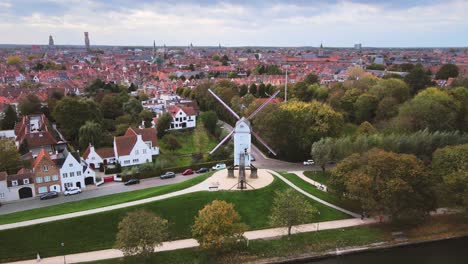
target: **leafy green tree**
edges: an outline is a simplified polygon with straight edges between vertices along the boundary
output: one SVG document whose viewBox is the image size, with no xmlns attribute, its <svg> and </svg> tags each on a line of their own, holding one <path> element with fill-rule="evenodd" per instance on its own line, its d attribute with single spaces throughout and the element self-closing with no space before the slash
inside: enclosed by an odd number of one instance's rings
<svg viewBox="0 0 468 264">
<path fill-rule="evenodd" d="M 240 86 L 239 89 L 239 96 L 242 97 L 248 93 L 248 89 L 247 85 L 244 84 Z"/>
<path fill-rule="evenodd" d="M 157 120 L 156 127 L 158 138 L 163 138 L 169 129 L 172 121 L 172 117 L 169 113 L 165 113 L 160 116 L 159 116 Z"/>
<path fill-rule="evenodd" d="M 143 110 L 143 108 L 141 104 L 137 99 L 133 98 L 132 97 L 129 101 L 123 104 L 123 109 L 125 113 L 129 114 L 132 118 L 133 122 L 137 123 L 136 122 L 138 118 L 139 113 Z"/>
<path fill-rule="evenodd" d="M 201 156 L 207 151 L 208 144 L 209 140 L 207 132 L 204 126 L 202 125 L 198 125 L 195 129 L 193 135 L 193 141 L 195 148 L 196 153 Z"/>
<path fill-rule="evenodd" d="M 272 226 L 287 226 L 288 236 L 292 235 L 291 234 L 292 227 L 296 225 L 308 223 L 314 220 L 319 211 L 314 207 L 300 194 L 295 190 L 290 188 L 283 191 L 276 191 L 271 212 L 269 219 Z"/>
<path fill-rule="evenodd" d="M 5 108 L 4 113 L 4 117 L 2 121 L 1 122 L 1 129 L 3 130 L 7 130 L 14 129 L 16 121 L 17 121 L 17 114 L 14 108 L 10 105 L 9 105 Z"/>
<path fill-rule="evenodd" d="M 442 79 L 446 80 L 449 78 L 454 78 L 458 77 L 459 73 L 459 69 L 456 65 L 452 64 L 444 64 L 438 71 L 436 74 L 436 79 Z"/>
<path fill-rule="evenodd" d="M 181 148 L 181 145 L 176 136 L 172 134 L 169 134 L 164 137 L 164 140 L 169 150 L 173 151 L 174 150 Z"/>
<path fill-rule="evenodd" d="M 368 70 L 376 70 L 383 71 L 385 70 L 385 66 L 381 64 L 377 64 L 373 63 L 369 65 L 365 68 Z"/>
<path fill-rule="evenodd" d="M 378 103 L 378 99 L 374 96 L 368 93 L 364 93 L 358 97 L 354 104 L 355 113 L 354 115 L 357 123 L 359 123 L 372 120 L 375 115 L 375 111 L 377 107 Z"/>
<path fill-rule="evenodd" d="M 436 181 L 427 171 L 422 162 L 418 160 L 415 156 L 406 154 L 397 154 L 377 149 L 373 149 L 360 155 L 354 154 L 337 164 L 336 168 L 332 171 L 332 175 L 329 183 L 331 188 L 339 194 L 360 202 L 364 211 L 380 216 L 387 215 L 391 216 L 394 220 L 403 221 L 419 221 L 428 215 L 431 210 L 435 209 L 436 205 L 436 197 L 434 187 Z"/>
<path fill-rule="evenodd" d="M 17 149 L 15 144 L 12 140 L 4 138 L 0 138 L 0 172 L 5 171 L 10 174 L 15 173 L 20 169 L 18 167 L 20 159 L 20 155 Z"/>
<path fill-rule="evenodd" d="M 79 142 L 80 148 L 81 150 L 85 150 L 89 144 L 91 144 L 96 147 L 100 147 L 103 135 L 103 133 L 101 125 L 93 121 L 87 121 L 84 125 L 80 127 L 79 132 Z"/>
<path fill-rule="evenodd" d="M 239 215 L 236 211 L 233 204 L 220 200 L 215 200 L 199 211 L 197 216 L 195 218 L 194 224 L 192 227 L 192 235 L 199 243 L 202 248 L 207 249 L 220 250 L 229 248 L 233 245 L 245 240 L 243 233 L 248 229 L 246 225 L 242 223 Z"/>
<path fill-rule="evenodd" d="M 213 135 L 215 135 L 217 127 L 218 119 L 216 112 L 212 111 L 208 111 L 206 112 L 202 112 L 199 117 L 202 122 L 204 127 Z"/>
<path fill-rule="evenodd" d="M 24 115 L 36 114 L 41 112 L 41 103 L 40 99 L 36 95 L 31 93 L 32 94 L 29 94 L 25 97 L 21 98 L 19 102 L 19 109 L 21 114 Z"/>
<path fill-rule="evenodd" d="M 9 56 L 6 60 L 7 64 L 11 65 L 15 65 L 16 66 L 21 64 L 22 63 L 22 59 L 18 56 Z"/>
<path fill-rule="evenodd" d="M 326 166 L 333 158 L 333 147 L 331 143 L 331 139 L 329 138 L 325 138 L 325 139 L 318 141 L 314 142 L 312 145 L 311 151 L 311 155 L 313 158 L 316 164 L 317 164 L 322 168 L 322 172 L 326 170 Z"/>
<path fill-rule="evenodd" d="M 378 103 L 376 113 L 376 120 L 385 120 L 389 119 L 398 115 L 398 110 L 399 104 L 398 100 L 393 97 L 385 97 Z"/>
<path fill-rule="evenodd" d="M 457 128 L 457 120 L 460 109 L 459 103 L 451 96 L 447 92 L 437 88 L 429 88 L 418 93 L 415 97 L 400 108 L 397 121 L 401 129 L 412 131 L 427 129 L 431 131 L 442 131 L 453 130 Z"/>
<path fill-rule="evenodd" d="M 377 130 L 372 124 L 367 121 L 361 123 L 358 128 L 356 132 L 356 134 L 361 135 L 365 135 L 365 134 L 369 135 L 374 134 L 378 131 Z"/>
<path fill-rule="evenodd" d="M 110 119 L 114 119 L 119 116 L 123 115 L 122 106 L 119 102 L 117 97 L 116 94 L 106 94 L 102 99 L 100 102 L 100 108 L 104 118 Z"/>
<path fill-rule="evenodd" d="M 420 90 L 424 89 L 430 85 L 431 83 L 431 79 L 424 69 L 424 68 L 421 64 L 417 64 L 409 73 L 409 74 L 405 76 L 404 80 L 409 86 L 411 90 L 412 94 L 417 94 Z"/>
<path fill-rule="evenodd" d="M 464 144 L 465 145 L 450 146 L 439 149 L 434 152 L 431 168 L 433 173 L 440 179 L 442 179 L 442 183 L 440 185 L 441 189 L 441 193 L 440 197 L 442 201 L 463 209 L 468 214 L 468 144 Z"/>
<path fill-rule="evenodd" d="M 152 124 L 152 121 L 154 117 L 154 113 L 147 109 L 144 109 L 144 110 L 140 112 L 139 117 L 140 120 L 144 122 L 144 127 L 147 128 L 151 128 Z"/>
<path fill-rule="evenodd" d="M 73 97 L 65 97 L 58 102 L 52 114 L 55 119 L 60 126 L 61 130 L 64 134 L 66 138 L 75 141 L 78 139 L 79 129 L 88 121 L 93 121 L 98 124 L 101 124 L 103 119 L 100 110 L 98 106 L 93 100 L 81 98 Z"/>
<path fill-rule="evenodd" d="M 411 92 L 409 86 L 403 81 L 399 79 L 387 79 L 385 80 L 381 80 L 375 85 L 371 87 L 369 92 L 375 96 L 380 100 L 387 97 L 392 97 L 398 100 L 399 103 L 402 103 L 409 99 Z"/>
<path fill-rule="evenodd" d="M 257 87 L 255 83 L 252 83 L 250 86 L 249 90 L 250 94 L 255 95 L 257 94 Z"/>
<path fill-rule="evenodd" d="M 310 73 L 304 78 L 304 82 L 308 85 L 319 83 L 319 77 L 316 75 L 312 73 Z"/>
<path fill-rule="evenodd" d="M 294 86 L 292 92 L 293 96 L 299 100 L 306 102 L 312 101 L 311 100 L 313 96 L 313 90 L 309 88 L 309 86 L 304 82 L 297 82 Z"/>
<path fill-rule="evenodd" d="M 118 230 L 115 245 L 115 247 L 121 250 L 125 256 L 138 255 L 148 258 L 153 252 L 154 254 L 155 247 L 161 246 L 163 241 L 165 241 L 168 237 L 168 221 L 150 212 L 143 210 L 137 210 L 128 213 L 118 224 Z"/>
</svg>

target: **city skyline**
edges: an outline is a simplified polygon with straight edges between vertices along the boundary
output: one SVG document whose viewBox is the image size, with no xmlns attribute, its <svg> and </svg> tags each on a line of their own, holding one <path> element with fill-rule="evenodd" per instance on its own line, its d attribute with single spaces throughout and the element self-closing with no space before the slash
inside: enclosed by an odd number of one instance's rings
<svg viewBox="0 0 468 264">
<path fill-rule="evenodd" d="M 174 4 L 158 3 L 158 1 L 130 1 L 124 0 L 106 1 L 90 0 L 86 1 L 0 0 L 0 44 L 47 44 L 49 35 L 53 36 L 55 45 L 84 45 L 83 32 L 90 32 L 91 45 L 150 46 L 155 39 L 157 45 L 186 46 L 191 43 L 195 46 L 215 46 L 219 43 L 225 47 L 240 46 L 278 46 L 285 47 L 308 46 L 319 46 L 321 42 L 327 47 L 351 47 L 356 43 L 362 43 L 366 47 L 465 47 L 468 42 L 468 23 L 464 18 L 464 10 L 468 9 L 468 1 L 453 0 L 444 2 L 433 0 L 405 1 L 393 1 L 392 5 L 373 0 L 333 1 L 314 1 L 313 5 L 305 1 L 218 1 L 214 0 L 196 1 L 184 0 Z"/>
</svg>

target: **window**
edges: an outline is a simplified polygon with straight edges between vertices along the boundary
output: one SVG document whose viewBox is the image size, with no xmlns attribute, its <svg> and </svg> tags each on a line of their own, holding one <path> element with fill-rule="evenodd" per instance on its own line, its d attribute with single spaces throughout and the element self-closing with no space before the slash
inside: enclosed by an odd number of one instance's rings
<svg viewBox="0 0 468 264">
<path fill-rule="evenodd" d="M 143 154 L 146 154 L 147 153 L 146 149 L 144 149 L 142 150 Z"/>
<path fill-rule="evenodd" d="M 95 157 L 92 157 L 91 160 L 95 160 Z"/>
<path fill-rule="evenodd" d="M 58 180 L 58 176 L 57 175 L 53 175 L 52 178 L 53 181 L 57 181 Z"/>
<path fill-rule="evenodd" d="M 139 150 L 135 150 L 135 154 L 138 155 L 139 154 Z"/>
<path fill-rule="evenodd" d="M 140 160 L 138 159 L 133 159 L 133 162 L 136 163 Z"/>
<path fill-rule="evenodd" d="M 68 174 L 67 173 L 63 173 L 62 176 L 63 178 L 67 178 L 68 176 Z"/>
<path fill-rule="evenodd" d="M 77 171 L 76 174 L 77 176 L 81 176 L 81 171 Z"/>
<path fill-rule="evenodd" d="M 17 180 L 13 180 L 12 182 L 12 186 L 18 186 L 18 181 Z"/>
<path fill-rule="evenodd" d="M 48 192 L 47 191 L 47 186 L 42 186 L 44 187 L 39 187 L 38 190 L 39 195 L 40 194 Z"/>
<path fill-rule="evenodd" d="M 73 183 L 65 183 L 64 186 L 66 188 L 68 188 L 73 187 Z"/>
<path fill-rule="evenodd" d="M 5 194 L 4 193 L 0 193 L 0 199 L 4 199 L 5 198 Z"/>
<path fill-rule="evenodd" d="M 36 177 L 36 183 L 42 183 L 43 182 L 43 178 L 41 177 Z"/>
<path fill-rule="evenodd" d="M 74 172 L 70 172 L 70 177 L 74 177 L 74 175 L 75 177 Z"/>
<path fill-rule="evenodd" d="M 51 177 L 49 176 L 45 176 L 44 178 L 44 182 L 50 182 L 51 181 Z"/>
<path fill-rule="evenodd" d="M 48 171 L 48 166 L 46 165 L 43 166 L 43 171 L 46 172 Z"/>
<path fill-rule="evenodd" d="M 29 182 L 30 184 L 29 179 L 23 179 L 23 184 L 29 184 Z"/>
<path fill-rule="evenodd" d="M 73 167 L 73 164 L 71 163 L 70 162 L 69 167 Z"/>
<path fill-rule="evenodd" d="M 126 160 L 125 159 L 124 164 L 129 164 L 130 162 L 130 160 Z"/>
</svg>

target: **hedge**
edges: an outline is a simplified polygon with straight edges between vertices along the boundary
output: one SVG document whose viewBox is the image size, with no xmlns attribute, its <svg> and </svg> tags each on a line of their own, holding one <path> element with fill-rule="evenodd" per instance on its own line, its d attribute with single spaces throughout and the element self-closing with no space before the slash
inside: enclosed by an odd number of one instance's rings
<svg viewBox="0 0 468 264">
<path fill-rule="evenodd" d="M 219 163 L 224 163 L 228 166 L 232 165 L 234 160 L 230 159 L 228 160 L 224 160 L 207 162 L 194 164 L 189 166 L 174 167 L 160 168 L 155 168 L 154 170 L 135 173 L 131 175 L 119 175 L 117 176 L 122 177 L 123 181 L 126 181 L 133 178 L 140 179 L 144 179 L 148 178 L 157 177 L 161 175 L 165 172 L 170 171 L 176 173 L 180 173 L 188 169 L 197 170 L 204 167 L 209 169 L 215 165 Z"/>
</svg>

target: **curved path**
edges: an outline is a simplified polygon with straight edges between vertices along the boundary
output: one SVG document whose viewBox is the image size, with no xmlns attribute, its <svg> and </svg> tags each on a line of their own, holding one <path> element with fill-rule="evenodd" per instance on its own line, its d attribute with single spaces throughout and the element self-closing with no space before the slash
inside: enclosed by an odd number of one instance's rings
<svg viewBox="0 0 468 264">
<path fill-rule="evenodd" d="M 279 173 L 269 170 L 269 172 L 273 175 L 277 177 L 293 188 L 299 192 L 312 199 L 327 206 L 352 216 L 356 218 L 360 218 L 362 216 L 360 215 L 345 209 L 332 204 L 321 199 L 306 192 L 295 185 L 279 174 Z"/>
</svg>

